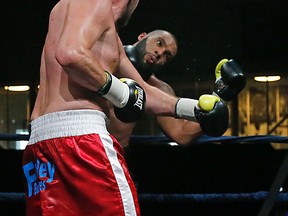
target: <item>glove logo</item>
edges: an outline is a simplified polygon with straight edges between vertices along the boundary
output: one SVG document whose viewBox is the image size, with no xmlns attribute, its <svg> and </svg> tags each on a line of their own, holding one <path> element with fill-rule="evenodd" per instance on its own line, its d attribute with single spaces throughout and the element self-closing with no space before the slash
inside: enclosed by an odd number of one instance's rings
<svg viewBox="0 0 288 216">
<path fill-rule="evenodd" d="M 134 92 L 135 97 L 136 99 L 136 103 L 135 101 L 134 106 L 137 106 L 141 111 L 143 108 L 143 103 L 144 95 L 143 97 L 144 93 L 143 90 L 140 86 L 139 88 L 137 85 L 135 86 L 136 88 Z"/>
</svg>

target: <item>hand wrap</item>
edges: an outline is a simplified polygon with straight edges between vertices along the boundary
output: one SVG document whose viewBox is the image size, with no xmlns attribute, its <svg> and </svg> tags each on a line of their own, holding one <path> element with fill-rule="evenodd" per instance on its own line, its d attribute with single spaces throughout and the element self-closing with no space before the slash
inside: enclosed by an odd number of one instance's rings
<svg viewBox="0 0 288 216">
<path fill-rule="evenodd" d="M 122 121 L 126 123 L 134 122 L 141 118 L 145 110 L 146 97 L 144 89 L 136 82 L 133 80 L 126 78 L 119 79 L 114 76 L 108 72 L 105 71 L 107 78 L 106 82 L 103 86 L 98 92 L 102 96 L 110 101 L 114 106 L 114 112 L 117 118 Z"/>
</svg>

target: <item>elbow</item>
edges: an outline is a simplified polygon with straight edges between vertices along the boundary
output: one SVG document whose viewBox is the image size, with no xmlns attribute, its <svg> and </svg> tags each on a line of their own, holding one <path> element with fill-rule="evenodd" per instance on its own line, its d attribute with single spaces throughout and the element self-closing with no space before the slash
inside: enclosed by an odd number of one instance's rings
<svg viewBox="0 0 288 216">
<path fill-rule="evenodd" d="M 203 133 L 201 132 L 195 132 L 195 133 L 187 135 L 188 134 L 181 134 L 180 136 L 176 136 L 174 137 L 174 141 L 180 145 L 185 146 L 189 145 L 193 145 L 197 140 Z"/>
<path fill-rule="evenodd" d="M 84 53 L 81 49 L 75 48 L 60 47 L 56 50 L 55 57 L 57 61 L 61 66 L 65 68 L 69 67 L 73 67 L 74 65 L 78 65 L 81 60 L 83 57 Z"/>
<path fill-rule="evenodd" d="M 195 137 L 182 137 L 176 140 L 176 142 L 180 145 L 184 146 L 191 145 L 197 140 L 198 136 L 193 136 Z"/>
</svg>

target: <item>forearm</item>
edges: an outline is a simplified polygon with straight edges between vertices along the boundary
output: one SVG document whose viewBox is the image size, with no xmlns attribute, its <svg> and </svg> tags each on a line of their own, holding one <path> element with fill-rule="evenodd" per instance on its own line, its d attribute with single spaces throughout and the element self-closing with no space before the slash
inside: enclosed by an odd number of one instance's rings
<svg viewBox="0 0 288 216">
<path fill-rule="evenodd" d="M 104 69 L 109 70 L 107 67 L 108 63 L 108 58 L 103 62 L 104 56 L 101 54 L 105 52 L 97 45 L 103 43 L 104 34 L 108 32 L 113 35 L 113 30 L 114 22 L 111 9 L 111 1 L 99 1 L 87 0 L 89 1 L 69 1 L 69 3 L 66 7 L 66 15 L 63 19 L 63 24 L 58 27 L 62 29 L 57 29 L 57 31 L 62 31 L 58 38 L 52 41 L 54 47 L 56 60 L 61 65 L 71 81 L 76 83 L 79 85 L 92 91 L 96 91 L 106 82 L 106 76 L 104 73 Z M 55 29 L 49 29 L 51 35 Z M 92 2 L 93 1 L 94 7 L 90 7 Z M 51 19 L 54 17 L 52 12 Z"/>
<path fill-rule="evenodd" d="M 106 80 L 106 76 L 104 70 L 90 50 L 83 48 L 78 48 L 74 50 L 58 50 L 56 54 L 57 60 L 72 81 L 92 91 L 98 91 L 102 87 Z"/>
<path fill-rule="evenodd" d="M 190 144 L 195 141 L 199 138 L 199 136 L 203 134 L 203 132 L 199 124 L 198 123 L 185 120 L 181 119 L 176 119 L 172 117 L 169 117 L 157 116 L 157 121 L 159 125 L 165 134 L 171 139 L 179 144 L 184 145 Z"/>
<path fill-rule="evenodd" d="M 147 84 L 144 87 L 146 94 L 146 111 L 153 114 L 163 116 L 170 116 L 175 117 L 175 106 L 178 99 L 177 97 L 171 95 L 164 92 L 160 90 L 159 89 Z"/>
</svg>

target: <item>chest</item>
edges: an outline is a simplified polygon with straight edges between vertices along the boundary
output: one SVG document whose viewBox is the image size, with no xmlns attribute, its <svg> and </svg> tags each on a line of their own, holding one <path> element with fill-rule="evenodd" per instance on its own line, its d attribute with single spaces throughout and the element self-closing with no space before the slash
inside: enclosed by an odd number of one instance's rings
<svg viewBox="0 0 288 216">
<path fill-rule="evenodd" d="M 104 69 L 107 70 L 112 73 L 116 70 L 119 64 L 120 52 L 118 40 L 118 35 L 114 32 L 109 33 L 109 32 L 104 34 L 103 35 L 92 48 L 93 53 L 94 53 L 99 61 L 99 62 Z"/>
</svg>

